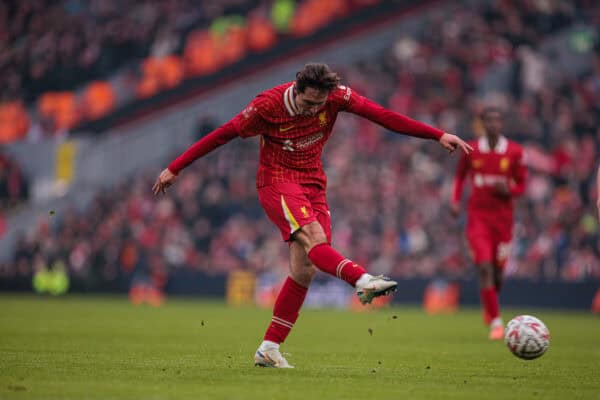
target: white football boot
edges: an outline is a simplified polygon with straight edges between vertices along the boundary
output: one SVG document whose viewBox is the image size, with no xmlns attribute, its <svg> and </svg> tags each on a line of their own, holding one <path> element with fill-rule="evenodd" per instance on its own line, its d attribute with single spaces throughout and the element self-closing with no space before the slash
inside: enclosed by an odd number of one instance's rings
<svg viewBox="0 0 600 400">
<path fill-rule="evenodd" d="M 262 345 L 256 352 L 254 358 L 255 366 L 265 367 L 280 368 L 294 368 L 294 366 L 290 365 L 286 359 L 282 356 L 278 348 L 271 348 L 261 349 Z"/>
<path fill-rule="evenodd" d="M 362 304 L 370 304 L 375 297 L 391 294 L 396 291 L 398 283 L 382 275 L 376 276 L 372 276 L 365 274 L 356 282 L 356 293 L 359 299 Z"/>
</svg>

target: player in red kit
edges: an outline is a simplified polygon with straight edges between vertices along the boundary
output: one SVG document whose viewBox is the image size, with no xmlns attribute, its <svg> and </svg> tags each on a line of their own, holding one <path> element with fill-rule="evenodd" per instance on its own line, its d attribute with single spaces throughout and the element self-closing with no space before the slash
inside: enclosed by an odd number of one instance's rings
<svg viewBox="0 0 600 400">
<path fill-rule="evenodd" d="M 461 157 L 457 167 L 451 208 L 454 215 L 459 216 L 461 196 L 466 176 L 470 176 L 471 192 L 468 201 L 466 235 L 472 256 L 479 272 L 480 294 L 484 312 L 484 320 L 490 327 L 489 339 L 498 340 L 503 338 L 503 323 L 499 312 L 498 293 L 502 287 L 503 269 L 509 253 L 509 248 L 512 235 L 513 215 L 513 197 L 521 195 L 525 188 L 526 170 L 522 163 L 523 151 L 521 146 L 501 135 L 502 127 L 502 112 L 495 108 L 485 108 L 480 116 L 485 132 L 484 136 L 471 143 L 474 151 Z"/>
<path fill-rule="evenodd" d="M 280 230 L 283 239 L 290 244 L 290 275 L 284 283 L 276 301 L 271 322 L 255 355 L 255 365 L 282 368 L 291 367 L 279 351 L 279 346 L 286 338 L 297 319 L 316 268 L 345 281 L 354 287 L 361 303 L 370 303 L 374 297 L 389 294 L 396 289 L 397 283 L 383 276 L 372 276 L 366 272 L 365 268 L 342 256 L 331 245 L 331 219 L 325 194 L 326 180 L 321 160 L 322 149 L 329 137 L 339 112 L 346 111 L 365 117 L 391 130 L 413 136 L 436 140 L 451 152 L 459 147 L 466 152 L 471 148 L 460 138 L 388 110 L 361 96 L 350 88 L 340 85 L 339 77 L 324 64 L 307 64 L 296 76 L 296 81 L 286 83 L 261 93 L 238 115 L 197 142 L 175 160 L 161 173 L 153 187 L 154 194 L 162 192 L 174 182 L 178 173 L 196 159 L 237 137 L 260 136 L 260 159 L 256 178 L 259 200 L 268 217 Z"/>
</svg>

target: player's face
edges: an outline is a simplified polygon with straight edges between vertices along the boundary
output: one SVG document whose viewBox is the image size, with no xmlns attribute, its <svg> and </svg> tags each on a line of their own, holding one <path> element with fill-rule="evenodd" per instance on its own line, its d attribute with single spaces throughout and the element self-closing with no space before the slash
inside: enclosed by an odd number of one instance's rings
<svg viewBox="0 0 600 400">
<path fill-rule="evenodd" d="M 317 114 L 317 113 L 325 104 L 329 95 L 329 92 L 325 90 L 321 90 L 314 88 L 310 87 L 306 87 L 304 92 L 298 92 L 296 96 L 296 105 L 298 106 L 299 110 L 302 115 L 313 116 Z"/>
<path fill-rule="evenodd" d="M 495 111 L 491 111 L 484 114 L 482 120 L 483 126 L 485 130 L 487 135 L 496 136 L 500 135 L 502 130 L 502 117 L 500 113 Z"/>
</svg>

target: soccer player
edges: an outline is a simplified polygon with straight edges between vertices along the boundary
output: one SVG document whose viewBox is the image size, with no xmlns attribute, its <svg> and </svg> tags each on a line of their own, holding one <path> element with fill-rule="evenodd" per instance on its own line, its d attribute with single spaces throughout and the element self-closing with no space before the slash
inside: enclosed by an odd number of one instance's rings
<svg viewBox="0 0 600 400">
<path fill-rule="evenodd" d="M 436 140 L 451 152 L 459 147 L 466 153 L 472 148 L 460 138 L 388 110 L 355 92 L 351 88 L 340 85 L 340 78 L 324 64 L 307 64 L 296 76 L 295 81 L 282 84 L 259 94 L 241 113 L 194 144 L 161 172 L 153 187 L 154 194 L 162 193 L 173 183 L 181 170 L 200 157 L 237 137 L 260 136 L 259 164 L 256 179 L 259 200 L 268 217 L 280 230 L 283 240 L 289 242 L 290 256 L 290 274 L 284 283 L 276 301 L 271 322 L 255 355 L 255 365 L 282 368 L 291 367 L 279 351 L 279 345 L 285 340 L 297 319 L 309 286 L 317 268 L 350 284 L 363 304 L 371 302 L 373 298 L 396 291 L 397 283 L 384 276 L 372 276 L 361 266 L 339 254 L 331 245 L 331 226 L 330 213 L 325 194 L 326 180 L 321 160 L 322 149 L 329 137 L 339 112 L 346 111 L 362 116 L 393 131 L 417 137 Z"/>
<path fill-rule="evenodd" d="M 499 312 L 498 294 L 502 286 L 503 278 L 503 270 L 509 251 L 509 247 L 512 235 L 513 215 L 513 197 L 520 195 L 524 192 L 526 175 L 526 170 L 522 163 L 523 150 L 521 146 L 502 135 L 503 116 L 499 109 L 489 107 L 484 109 L 480 116 L 486 135 L 471 143 L 474 151 L 461 157 L 457 166 L 451 208 L 452 213 L 457 217 L 460 212 L 460 204 L 465 178 L 470 175 L 471 189 L 467 209 L 468 216 L 466 234 L 472 256 L 478 269 L 481 300 L 484 312 L 484 321 L 490 325 L 489 339 L 498 340 L 503 338 L 503 323 Z"/>
</svg>

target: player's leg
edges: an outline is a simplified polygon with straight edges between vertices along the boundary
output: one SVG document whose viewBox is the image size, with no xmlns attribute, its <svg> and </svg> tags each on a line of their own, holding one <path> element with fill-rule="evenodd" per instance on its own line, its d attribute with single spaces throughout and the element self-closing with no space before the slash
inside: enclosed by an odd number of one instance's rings
<svg viewBox="0 0 600 400">
<path fill-rule="evenodd" d="M 491 261 L 483 261 L 476 264 L 478 270 L 478 274 L 479 284 L 480 288 L 486 288 L 495 287 L 495 283 L 494 278 L 495 280 L 494 268 Z"/>
<path fill-rule="evenodd" d="M 327 233 L 317 219 L 325 215 L 329 216 L 323 190 L 312 191 L 299 185 L 290 183 L 281 183 L 258 189 L 259 200 L 270 220 L 279 227 L 283 239 L 297 241 L 308 255 L 311 262 L 318 268 L 325 272 L 344 280 L 357 289 L 357 294 L 362 303 L 370 303 L 374 297 L 391 293 L 396 289 L 397 283 L 383 277 L 374 277 L 366 273 L 363 267 L 343 257 L 330 246 L 330 222 L 325 223 Z M 317 208 L 316 212 L 313 208 L 314 203 Z"/>
<path fill-rule="evenodd" d="M 503 286 L 504 280 L 504 269 L 499 267 L 495 266 L 494 271 L 494 286 L 496 290 L 498 294 L 501 290 Z"/>
<path fill-rule="evenodd" d="M 510 252 L 512 236 L 510 230 L 506 231 L 500 236 L 499 241 L 496 247 L 495 255 L 494 260 L 494 285 L 498 294 L 503 286 L 504 280 L 504 272 L 505 268 Z"/>
<path fill-rule="evenodd" d="M 320 270 L 345 281 L 352 286 L 356 288 L 356 292 L 362 304 L 370 303 L 376 297 L 393 293 L 397 287 L 397 282 L 393 281 L 386 277 L 380 276 L 373 276 L 367 273 L 364 267 L 346 258 L 337 252 L 328 242 L 324 229 L 318 221 L 314 221 L 301 227 L 302 228 L 294 233 L 293 239 L 302 245 L 312 263 Z"/>
<path fill-rule="evenodd" d="M 272 367 L 287 368 L 291 367 L 279 351 L 280 344 L 284 342 L 294 325 L 298 317 L 300 309 L 304 301 L 309 286 L 316 271 L 303 248 L 296 242 L 290 242 L 290 274 L 284 283 L 275 302 L 272 320 L 255 355 L 255 365 Z"/>
<path fill-rule="evenodd" d="M 333 268 L 328 272 L 326 268 L 330 268 L 335 265 L 335 276 L 344 280 L 355 288 L 360 301 L 364 304 L 371 302 L 374 297 L 391 293 L 396 289 L 397 283 L 392 281 L 388 278 L 381 276 L 374 277 L 367 273 L 364 268 L 351 261 L 344 258 L 335 251 L 331 245 L 331 232 L 332 228 L 331 215 L 324 190 L 317 188 L 310 188 L 307 194 L 320 226 L 314 225 L 311 229 L 316 228 L 316 234 L 321 240 L 313 240 L 313 242 L 319 242 L 319 247 L 313 246 L 312 249 L 307 249 L 312 262 L 316 265 L 322 261 L 321 257 L 328 259 L 333 255 L 334 257 L 333 261 L 329 263 L 323 264 L 319 268 L 333 275 Z M 322 231 L 325 235 L 326 242 L 323 242 Z M 301 236 L 304 232 L 301 229 L 297 234 Z"/>
<path fill-rule="evenodd" d="M 498 295 L 495 284 L 495 269 L 491 261 L 485 261 L 478 264 L 481 301 L 485 311 L 485 315 L 484 320 L 489 321 L 490 329 L 489 339 L 498 340 L 503 338 L 503 323 L 500 314 Z"/>
<path fill-rule="evenodd" d="M 511 227 L 508 227 L 508 230 L 505 229 L 495 232 L 500 234 L 495 237 L 493 252 L 493 262 L 492 266 L 493 272 L 493 284 L 498 304 L 498 316 L 490 322 L 490 339 L 499 340 L 503 339 L 504 335 L 504 330 L 503 321 L 501 317 L 500 307 L 498 297 L 504 281 L 504 268 L 508 259 L 510 249 L 511 231 Z"/>
<path fill-rule="evenodd" d="M 258 198 L 269 219 L 280 229 L 283 240 L 288 241 L 297 241 L 308 255 L 311 262 L 321 270 L 346 281 L 357 289 L 357 295 L 362 303 L 369 303 L 376 297 L 393 292 L 397 288 L 397 283 L 383 277 L 374 277 L 366 273 L 363 267 L 343 257 L 329 245 L 331 238 L 329 233 L 331 225 L 324 190 L 311 190 L 293 183 L 280 183 L 258 189 Z M 327 230 L 319 223 L 318 218 L 322 219 Z M 316 212 L 313 208 L 313 204 L 317 207 Z M 323 219 L 326 214 L 327 222 Z"/>
<path fill-rule="evenodd" d="M 490 338 L 495 339 L 499 332 L 498 327 L 502 328 L 502 323 L 499 312 L 498 298 L 494 281 L 494 269 L 493 265 L 494 255 L 494 245 L 489 228 L 482 220 L 471 215 L 467 224 L 467 237 L 474 262 L 477 268 L 479 281 L 480 295 L 485 323 L 491 325 Z"/>
</svg>

